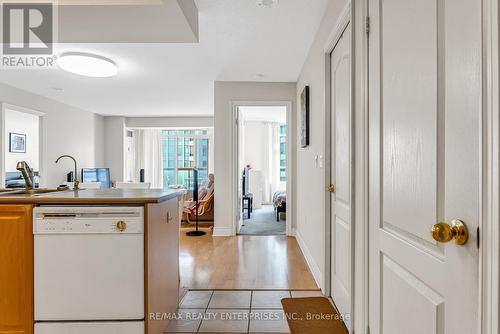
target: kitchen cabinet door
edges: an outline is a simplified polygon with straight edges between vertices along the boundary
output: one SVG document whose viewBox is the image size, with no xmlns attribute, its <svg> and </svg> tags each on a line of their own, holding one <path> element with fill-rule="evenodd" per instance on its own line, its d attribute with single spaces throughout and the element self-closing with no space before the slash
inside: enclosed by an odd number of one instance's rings
<svg viewBox="0 0 500 334">
<path fill-rule="evenodd" d="M 33 254 L 32 209 L 32 205 L 0 205 L 0 327 L 0 334 L 33 334 L 33 288 L 34 284 L 33 277 Z"/>
<path fill-rule="evenodd" d="M 145 236 L 146 240 L 146 285 L 147 289 L 146 298 L 146 334 L 160 334 L 164 333 L 168 325 L 168 319 L 165 315 L 176 311 L 178 305 L 179 293 L 179 215 L 178 199 L 176 198 L 157 204 L 148 204 L 146 207 L 146 232 Z"/>
</svg>

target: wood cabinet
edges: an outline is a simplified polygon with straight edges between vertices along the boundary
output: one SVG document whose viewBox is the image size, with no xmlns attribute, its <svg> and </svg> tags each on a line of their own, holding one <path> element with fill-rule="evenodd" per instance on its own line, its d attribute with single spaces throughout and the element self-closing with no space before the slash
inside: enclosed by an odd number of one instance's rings
<svg viewBox="0 0 500 334">
<path fill-rule="evenodd" d="M 146 247 L 146 266 L 145 270 L 146 276 L 145 281 L 146 311 L 145 315 L 146 319 L 146 334 L 163 334 L 167 328 L 168 324 L 168 320 L 164 314 L 175 312 L 178 306 L 179 294 L 179 216 L 178 197 L 164 202 L 156 204 L 147 204 L 145 209 L 146 215 L 146 229 L 145 233 Z"/>
<path fill-rule="evenodd" d="M 33 303 L 33 288 L 34 284 L 33 273 L 33 254 L 32 209 L 32 205 L 0 205 L 0 262 L 1 266 L 0 275 L 0 334 L 29 334 L 33 333 L 34 316 Z"/>
</svg>

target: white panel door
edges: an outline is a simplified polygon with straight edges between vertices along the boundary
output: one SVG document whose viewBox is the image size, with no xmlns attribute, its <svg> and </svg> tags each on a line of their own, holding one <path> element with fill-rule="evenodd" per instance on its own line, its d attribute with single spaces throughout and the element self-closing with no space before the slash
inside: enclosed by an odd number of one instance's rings
<svg viewBox="0 0 500 334">
<path fill-rule="evenodd" d="M 351 138 L 352 134 L 351 127 L 352 122 L 351 103 L 351 55 L 350 48 L 351 30 L 349 24 L 331 54 L 331 162 L 331 182 L 335 188 L 331 195 L 331 296 L 340 312 L 347 315 L 351 313 L 351 300 L 352 278 L 351 269 L 352 259 L 351 205 L 352 201 L 351 182 Z M 345 320 L 346 326 L 350 329 L 351 323 L 348 316 Z"/>
<path fill-rule="evenodd" d="M 480 219 L 481 93 L 481 0 L 369 0 L 371 27 L 369 38 L 369 188 L 370 261 L 369 284 L 370 298 L 369 315 L 371 334 L 479 334 L 478 275 L 479 252 L 476 237 Z M 439 222 L 451 223 L 455 219 L 460 219 L 467 225 L 470 235 L 468 242 L 464 245 L 434 241 L 431 232 L 433 225 Z"/>
</svg>

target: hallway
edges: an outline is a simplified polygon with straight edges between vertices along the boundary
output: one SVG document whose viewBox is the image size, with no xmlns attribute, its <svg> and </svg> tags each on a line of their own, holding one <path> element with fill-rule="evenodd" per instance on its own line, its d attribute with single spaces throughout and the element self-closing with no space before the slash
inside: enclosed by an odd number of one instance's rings
<svg viewBox="0 0 500 334">
<path fill-rule="evenodd" d="M 181 287 L 192 289 L 277 289 L 314 290 L 318 288 L 295 238 L 283 236 L 247 236 L 217 237 L 213 238 L 207 229 L 207 235 L 195 238 L 186 236 L 185 232 L 189 229 L 182 228 L 180 235 L 180 271 Z"/>
</svg>

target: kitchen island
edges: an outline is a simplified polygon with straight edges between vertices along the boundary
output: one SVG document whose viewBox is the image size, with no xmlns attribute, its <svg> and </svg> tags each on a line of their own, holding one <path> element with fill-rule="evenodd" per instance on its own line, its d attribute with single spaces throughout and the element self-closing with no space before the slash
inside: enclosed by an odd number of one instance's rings
<svg viewBox="0 0 500 334">
<path fill-rule="evenodd" d="M 76 191 L 56 191 L 44 193 L 24 194 L 1 193 L 0 198 L 0 333 L 44 334 L 44 322 L 38 323 L 35 330 L 36 312 L 40 317 L 40 305 L 35 298 L 42 295 L 35 290 L 35 265 L 38 258 L 37 276 L 42 277 L 41 273 L 51 273 L 53 269 L 44 272 L 40 268 L 45 263 L 41 254 L 44 250 L 40 241 L 35 248 L 34 227 L 43 238 L 61 235 L 68 238 L 69 230 L 81 238 L 81 229 L 89 229 L 89 237 L 94 227 L 97 236 L 104 231 L 112 238 L 135 234 L 137 251 L 117 251 L 117 246 L 110 244 L 108 253 L 101 239 L 102 254 L 109 257 L 106 262 L 97 254 L 89 267 L 93 271 L 92 263 L 101 261 L 102 275 L 95 275 L 96 283 L 124 268 L 129 270 L 128 274 L 115 280 L 118 286 L 132 276 L 136 276 L 135 282 L 141 283 L 141 299 L 135 305 L 144 310 L 141 314 L 142 318 L 107 319 L 104 315 L 100 321 L 105 325 L 86 330 L 93 333 L 116 332 L 107 327 L 115 321 L 121 325 L 134 321 L 138 324 L 133 330 L 117 330 L 123 333 L 139 333 L 155 334 L 163 333 L 168 325 L 168 314 L 176 311 L 179 295 L 179 218 L 178 199 L 184 192 L 175 190 L 149 190 L 87 189 Z M 89 318 L 66 319 L 57 330 L 51 329 L 51 333 L 80 333 L 71 327 L 72 320 L 81 321 L 83 327 L 89 326 Z M 60 255 L 55 248 L 54 254 L 63 256 L 60 265 L 68 265 L 72 258 L 85 264 L 85 256 L 61 249 Z M 133 258 L 142 267 L 139 275 L 130 269 Z M 97 299 L 93 310 L 105 307 Z M 123 263 L 114 270 L 109 269 L 119 261 Z M 60 276 L 54 276 L 56 280 L 65 275 L 62 267 Z M 43 292 L 43 285 L 38 284 L 38 292 Z M 74 303 L 87 302 L 82 298 Z M 126 218 L 134 212 L 135 218 Z M 118 298 L 115 305 L 122 306 Z M 78 212 L 69 216 L 66 212 Z M 72 246 L 70 242 L 60 244 Z M 83 239 L 76 239 L 76 245 Z M 99 221 L 105 222 L 99 227 Z M 88 259 L 92 256 L 90 251 Z"/>
</svg>

